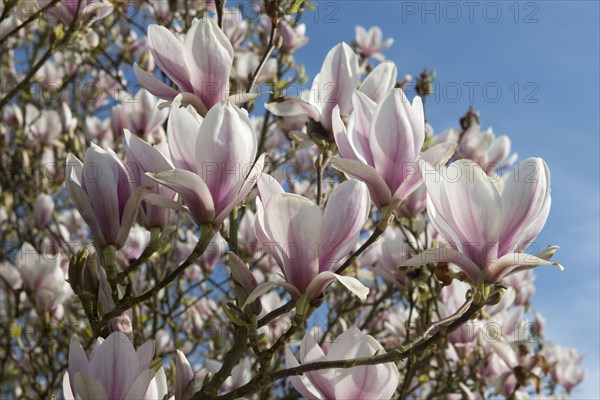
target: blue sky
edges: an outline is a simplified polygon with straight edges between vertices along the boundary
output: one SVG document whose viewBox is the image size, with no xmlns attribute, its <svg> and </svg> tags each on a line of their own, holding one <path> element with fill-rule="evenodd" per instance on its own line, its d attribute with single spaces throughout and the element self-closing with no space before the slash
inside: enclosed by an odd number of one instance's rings
<svg viewBox="0 0 600 400">
<path fill-rule="evenodd" d="M 401 76 L 407 72 L 415 76 L 425 67 L 437 69 L 438 95 L 427 101 L 427 117 L 437 133 L 448 127 L 458 127 L 458 119 L 471 104 L 481 112 L 482 127 L 493 127 L 495 134 L 508 134 L 521 159 L 538 156 L 547 160 L 552 176 L 552 211 L 543 231 L 536 241 L 541 249 L 552 243 L 562 246 L 555 259 L 566 267 L 563 272 L 553 269 L 538 269 L 533 305 L 547 318 L 546 335 L 550 340 L 586 353 L 585 366 L 588 370 L 588 379 L 572 398 L 600 398 L 599 379 L 599 307 L 600 302 L 599 209 L 599 136 L 600 9 L 597 1 L 470 2 L 411 1 L 324 1 L 317 3 L 318 13 L 304 15 L 310 43 L 297 53 L 297 60 L 304 63 L 311 78 L 319 69 L 327 51 L 341 40 L 353 41 L 355 25 L 381 26 L 385 38 L 393 37 L 396 43 L 384 55 L 397 63 Z M 475 88 L 470 97 L 469 86 Z"/>
</svg>

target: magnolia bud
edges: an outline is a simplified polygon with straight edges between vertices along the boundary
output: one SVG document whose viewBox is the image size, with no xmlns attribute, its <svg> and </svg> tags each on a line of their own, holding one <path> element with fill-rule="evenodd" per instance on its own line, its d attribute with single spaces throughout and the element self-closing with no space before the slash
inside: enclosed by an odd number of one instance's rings
<svg viewBox="0 0 600 400">
<path fill-rule="evenodd" d="M 41 229 L 47 226 L 51 219 L 54 208 L 54 203 L 52 197 L 46 194 L 39 194 L 34 203 L 33 211 L 34 219 L 34 223 L 36 228 Z"/>
</svg>

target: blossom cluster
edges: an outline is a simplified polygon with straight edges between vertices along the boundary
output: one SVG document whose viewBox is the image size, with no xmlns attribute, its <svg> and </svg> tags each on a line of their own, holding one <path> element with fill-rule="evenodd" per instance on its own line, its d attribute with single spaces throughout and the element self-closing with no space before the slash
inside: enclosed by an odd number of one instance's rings
<svg viewBox="0 0 600 400">
<path fill-rule="evenodd" d="M 296 51 L 310 43 L 301 16 L 315 6 L 306 1 L 268 0 L 253 3 L 253 9 L 224 7 L 224 1 L 187 0 L 129 3 L 46 1 L 36 11 L 5 8 L 6 17 L 0 24 L 0 41 L 9 49 L 1 61 L 3 81 L 16 83 L 1 95 L 0 139 L 3 145 L 1 190 L 0 315 L 10 334 L 3 335 L 0 397 L 48 397 L 55 395 L 70 399 L 179 399 L 304 397 L 310 399 L 462 398 L 566 396 L 585 378 L 579 353 L 544 340 L 544 318 L 532 308 L 535 266 L 564 267 L 552 260 L 559 246 L 529 251 L 546 223 L 551 207 L 550 168 L 541 157 L 519 160 L 508 137 L 482 129 L 472 109 L 461 120 L 461 128 L 435 134 L 425 115 L 427 70 L 415 81 L 408 73 L 400 81 L 397 64 L 383 55 L 395 40 L 385 39 L 379 27 L 356 27 L 354 41 L 331 47 L 308 88 L 293 96 L 291 88 L 309 83 Z M 405 88 L 414 84 L 419 95 L 409 100 Z"/>
</svg>

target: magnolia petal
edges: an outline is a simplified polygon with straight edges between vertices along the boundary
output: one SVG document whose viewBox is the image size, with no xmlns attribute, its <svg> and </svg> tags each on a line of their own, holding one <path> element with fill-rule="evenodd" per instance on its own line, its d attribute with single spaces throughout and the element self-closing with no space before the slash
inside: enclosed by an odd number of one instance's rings
<svg viewBox="0 0 600 400">
<path fill-rule="evenodd" d="M 215 21 L 207 17 L 195 21 L 187 33 L 183 45 L 183 56 L 195 94 L 199 96 L 208 109 L 216 104 L 226 97 L 229 89 L 229 78 L 234 56 L 234 50 L 229 40 Z"/>
<path fill-rule="evenodd" d="M 65 400 L 75 400 L 72 389 L 72 385 L 70 382 L 69 375 L 66 371 L 63 377 L 63 396 Z"/>
<path fill-rule="evenodd" d="M 359 90 L 366 95 L 372 100 L 377 103 L 381 101 L 389 91 L 395 87 L 397 79 L 397 68 L 394 62 L 388 61 L 384 61 L 369 73 Z"/>
<path fill-rule="evenodd" d="M 203 120 L 194 109 L 183 108 L 175 104 L 171 108 L 167 126 L 167 132 L 168 144 L 172 159 L 175 167 L 193 172 L 197 172 L 196 161 L 196 153 L 195 146 L 201 124 Z"/>
<path fill-rule="evenodd" d="M 267 204 L 272 195 L 285 192 L 283 188 L 279 182 L 272 176 L 266 173 L 262 173 L 257 183 L 257 187 L 260 198 L 263 204 Z"/>
<path fill-rule="evenodd" d="M 485 270 L 486 278 L 489 281 L 494 283 L 513 273 L 534 268 L 543 265 L 550 265 L 555 266 L 562 270 L 564 269 L 560 264 L 553 262 L 525 253 L 510 253 L 504 255 L 494 262 Z"/>
<path fill-rule="evenodd" d="M 214 205 L 209 189 L 201 178 L 192 172 L 179 169 L 172 170 L 159 173 L 146 173 L 147 176 L 179 193 L 188 206 L 190 213 L 197 223 L 201 224 L 214 221 L 215 213 Z"/>
<path fill-rule="evenodd" d="M 429 248 L 399 265 L 400 267 L 405 266 L 419 266 L 431 263 L 452 263 L 457 265 L 472 281 L 477 282 L 481 271 L 479 267 L 469 258 L 455 249 L 447 248 Z"/>
<path fill-rule="evenodd" d="M 409 164 L 406 168 L 407 174 L 404 181 L 393 195 L 393 198 L 403 200 L 409 196 L 420 186 L 423 181 L 421 173 L 420 162 L 424 161 L 435 168 L 439 168 L 445 165 L 455 152 L 457 147 L 455 143 L 446 142 L 435 145 L 424 152 L 414 164 Z"/>
<path fill-rule="evenodd" d="M 331 130 L 331 112 L 336 105 L 339 105 L 341 115 L 349 115 L 352 109 L 352 94 L 358 85 L 360 76 L 360 71 L 357 54 L 346 43 L 341 42 L 329 51 L 320 70 L 317 89 L 323 125 L 327 130 Z"/>
<path fill-rule="evenodd" d="M 316 249 L 322 228 L 323 218 L 321 209 L 311 201 L 301 196 L 287 193 L 273 195 L 265 207 L 265 230 L 268 236 L 283 250 L 284 263 L 282 267 L 287 282 L 292 284 L 303 292 L 318 272 L 318 249 Z"/>
<path fill-rule="evenodd" d="M 174 168 L 169 159 L 156 147 L 151 145 L 137 136 L 132 134 L 128 129 L 124 129 L 124 134 L 128 149 L 131 153 L 135 161 L 140 165 L 144 172 L 160 172 L 172 169 Z"/>
<path fill-rule="evenodd" d="M 79 373 L 75 376 L 74 383 L 75 381 L 75 386 L 71 388 L 77 399 L 84 399 L 105 400 L 109 399 L 102 384 L 99 380 L 94 377 L 84 373 Z"/>
<path fill-rule="evenodd" d="M 212 196 L 217 214 L 221 214 L 224 210 L 240 192 L 240 188 L 243 184 L 244 177 L 251 171 L 257 154 L 257 138 L 246 110 L 241 109 L 230 102 L 224 101 L 211 108 L 201 126 L 196 143 L 196 167 L 200 176 L 206 184 Z M 228 151 L 223 151 L 224 147 Z"/>
<path fill-rule="evenodd" d="M 74 387 L 74 380 L 75 376 L 79 373 L 89 373 L 89 369 L 90 365 L 85 351 L 79 342 L 79 341 L 73 338 L 70 343 L 69 347 L 68 360 L 68 370 L 70 373 L 70 388 Z"/>
<path fill-rule="evenodd" d="M 300 98 L 285 97 L 281 97 L 265 104 L 265 108 L 273 114 L 282 117 L 289 117 L 306 115 L 313 120 L 318 122 L 322 119 L 319 110 L 312 104 Z"/>
<path fill-rule="evenodd" d="M 165 27 L 153 24 L 148 27 L 147 38 L 148 36 L 148 46 L 154 59 L 162 71 L 185 92 L 192 92 L 193 89 L 190 83 L 190 79 L 188 71 L 183 59 L 184 50 L 183 44 L 170 30 Z"/>
<path fill-rule="evenodd" d="M 340 116 L 339 106 L 336 106 L 332 112 L 332 132 L 337 146 L 340 153 L 343 158 L 356 160 L 367 163 L 362 157 L 359 157 L 349 140 L 348 132 L 346 127 Z"/>
<path fill-rule="evenodd" d="M 530 158 L 520 163 L 504 182 L 504 188 L 502 194 L 502 226 L 500 238 L 501 247 L 498 254 L 503 254 L 510 251 L 521 251 L 539 234 L 545 223 L 549 213 L 551 200 L 550 195 L 550 175 L 546 162 L 540 158 Z"/>
<path fill-rule="evenodd" d="M 249 193 L 252 189 L 261 175 L 264 168 L 265 159 L 267 154 L 263 153 L 258 159 L 243 182 L 237 193 L 217 216 L 214 222 L 215 226 L 220 226 L 231 212 L 233 208 L 245 200 Z"/>
<path fill-rule="evenodd" d="M 423 140 L 422 135 L 417 132 L 417 127 L 413 125 L 413 118 L 410 114 L 410 104 L 403 91 L 398 88 L 389 92 L 386 96 L 378 105 L 374 112 L 370 127 L 369 142 L 374 161 L 374 165 L 392 192 L 396 191 L 406 178 L 408 167 L 411 171 L 417 168 L 415 163 L 419 155 Z"/>
<path fill-rule="evenodd" d="M 324 211 L 323 222 L 323 228 L 319 244 L 319 268 L 320 272 L 329 270 L 338 262 L 340 257 L 348 253 L 355 242 L 370 213 L 370 204 L 368 188 L 364 183 L 356 180 L 347 180 L 334 189 L 329 198 Z"/>
<path fill-rule="evenodd" d="M 276 287 L 283 287 L 294 299 L 298 299 L 301 295 L 300 291 L 296 287 L 291 284 L 284 282 L 264 282 L 258 285 L 248 296 L 245 302 L 241 308 L 244 309 L 247 305 L 252 303 L 260 297 L 270 291 Z"/>
<path fill-rule="evenodd" d="M 125 205 L 118 234 L 115 243 L 120 249 L 127 240 L 130 231 L 137 216 L 139 210 L 139 206 L 145 195 L 150 192 L 151 188 L 146 186 L 136 188 L 130 196 Z"/>
<path fill-rule="evenodd" d="M 227 97 L 227 100 L 234 104 L 238 105 L 238 106 L 248 102 L 253 101 L 257 99 L 263 95 L 267 93 L 272 93 L 270 92 L 262 92 L 260 93 L 239 93 L 231 95 Z"/>
<path fill-rule="evenodd" d="M 392 201 L 391 193 L 387 185 L 381 176 L 374 168 L 355 160 L 346 159 L 335 157 L 331 161 L 331 165 L 335 168 L 343 172 L 350 177 L 363 181 L 369 189 L 372 200 L 379 208 L 388 204 Z"/>
<path fill-rule="evenodd" d="M 104 246 L 108 244 L 101 229 L 95 212 L 88 196 L 81 186 L 80 182 L 83 165 L 74 155 L 70 154 L 67 157 L 67 174 L 68 178 L 65 181 L 70 197 L 84 220 L 88 225 L 92 233 L 93 240 L 100 246 Z"/>
<path fill-rule="evenodd" d="M 161 207 L 172 209 L 177 211 L 190 212 L 189 208 L 188 208 L 173 200 L 173 199 L 160 194 L 154 193 L 147 193 L 144 197 L 144 199 L 147 203 Z"/>
<path fill-rule="evenodd" d="M 308 400 L 320 400 L 321 398 L 320 394 L 310 381 L 304 374 L 299 376 L 291 376 L 289 379 L 292 384 L 297 391 Z M 286 368 L 292 368 L 300 366 L 296 358 L 292 353 L 288 346 L 286 346 L 285 351 L 285 356 Z"/>
<path fill-rule="evenodd" d="M 309 299 L 317 298 L 321 296 L 328 285 L 337 280 L 360 299 L 361 301 L 365 301 L 370 290 L 362 284 L 359 280 L 353 277 L 339 275 L 329 271 L 325 271 L 318 274 L 307 287 L 306 292 Z"/>
<path fill-rule="evenodd" d="M 186 391 L 186 389 L 191 382 L 193 384 L 195 377 L 193 371 L 189 362 L 182 351 L 178 349 L 176 352 L 176 356 L 175 361 L 176 365 L 175 388 L 175 400 L 183 400 L 183 395 Z"/>
<path fill-rule="evenodd" d="M 377 104 L 364 94 L 359 91 L 354 91 L 352 101 L 354 110 L 350 119 L 348 126 L 349 141 L 356 152 L 365 163 L 371 166 L 375 166 L 369 140 L 370 128 L 373 114 L 377 106 Z"/>
<path fill-rule="evenodd" d="M 136 400 L 143 399 L 145 395 L 149 388 L 150 384 L 156 373 L 153 369 L 147 369 L 140 373 L 127 393 L 124 400 Z"/>
<path fill-rule="evenodd" d="M 135 63 L 133 66 L 134 73 L 139 82 L 141 86 L 154 95 L 162 99 L 169 100 L 173 100 L 178 94 L 178 92 L 158 79 L 158 78 L 153 75 L 142 69 Z"/>
</svg>

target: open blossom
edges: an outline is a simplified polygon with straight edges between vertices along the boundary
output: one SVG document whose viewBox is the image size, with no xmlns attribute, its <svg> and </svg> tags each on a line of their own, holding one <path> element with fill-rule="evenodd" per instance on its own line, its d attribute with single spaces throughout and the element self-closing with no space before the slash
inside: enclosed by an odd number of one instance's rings
<svg viewBox="0 0 600 400">
<path fill-rule="evenodd" d="M 168 115 L 168 109 L 158 109 L 158 99 L 145 89 L 140 89 L 131 101 L 124 103 L 124 107 L 128 117 L 131 130 L 139 137 L 147 138 L 157 130 L 162 130 L 162 126 Z M 120 131 L 117 136 L 118 137 L 124 132 Z M 158 136 L 164 136 L 164 131 L 163 134 Z"/>
<path fill-rule="evenodd" d="M 307 99 L 299 98 L 283 98 L 266 104 L 266 108 L 274 114 L 283 117 L 289 117 L 301 115 L 306 115 L 316 122 L 320 122 L 327 131 L 331 131 L 331 114 L 334 107 L 339 104 L 342 114 L 348 115 L 351 111 L 351 95 L 359 83 L 360 75 L 357 55 L 347 44 L 342 42 L 328 52 L 319 74 L 315 76 L 311 90 Z"/>
<path fill-rule="evenodd" d="M 229 78 L 234 56 L 233 48 L 228 38 L 213 20 L 207 17 L 200 19 L 195 19 L 184 38 L 177 37 L 167 28 L 156 25 L 150 25 L 148 29 L 148 45 L 153 57 L 160 68 L 179 88 L 183 94 L 183 98 L 187 103 L 192 105 L 202 114 L 225 98 L 229 91 Z M 163 83 L 159 79 L 135 65 L 134 71 L 141 85 L 151 93 L 162 99 L 171 101 L 180 93 Z"/>
<path fill-rule="evenodd" d="M 320 296 L 328 285 L 336 279 L 358 296 L 364 300 L 369 290 L 353 277 L 336 275 L 333 271 L 342 257 L 352 249 L 369 214 L 370 206 L 367 189 L 364 184 L 355 180 L 346 181 L 338 186 L 331 194 L 324 211 L 313 202 L 299 195 L 283 192 L 283 188 L 268 175 L 264 174 L 259 182 L 260 199 L 257 199 L 257 215 L 255 223 L 256 236 L 263 247 L 274 258 L 284 274 L 285 283 L 268 282 L 259 286 L 259 291 L 265 291 L 276 285 L 284 286 L 295 298 L 305 293 L 310 299 Z"/>
<path fill-rule="evenodd" d="M 153 340 L 146 342 L 136 351 L 130 339 L 124 334 L 120 332 L 113 332 L 106 339 L 98 338 L 88 358 L 80 342 L 74 339 L 70 343 L 68 362 L 68 371 L 62 380 L 65 399 L 81 399 L 114 400 L 137 399 L 152 400 L 161 399 L 168 394 L 166 377 L 162 367 L 156 370 L 151 366 L 154 355 L 155 345 Z"/>
<path fill-rule="evenodd" d="M 380 399 L 390 399 L 395 392 L 399 381 L 399 374 L 395 364 L 392 362 L 375 365 L 359 366 L 347 369 L 337 368 L 325 369 L 307 372 L 300 376 L 291 376 L 290 380 L 295 389 L 305 398 L 314 400 L 337 399 L 369 400 Z M 300 362 L 304 364 L 321 361 L 329 361 L 368 357 L 384 352 L 383 348 L 372 336 L 363 334 L 357 327 L 352 327 L 337 337 L 326 352 L 322 349 L 312 334 L 306 334 L 302 341 L 300 351 Z M 292 368 L 300 365 L 290 350 L 286 347 L 286 368 Z"/>
<path fill-rule="evenodd" d="M 394 42 L 394 38 L 389 38 L 384 41 L 382 39 L 382 30 L 377 26 L 372 27 L 367 31 L 363 26 L 356 26 L 355 31 L 355 40 L 358 52 L 366 58 L 372 57 L 381 61 L 386 58 L 380 53 L 392 46 Z"/>
<path fill-rule="evenodd" d="M 343 122 L 341 109 L 336 107 L 333 111 L 333 133 L 342 158 L 333 158 L 332 165 L 349 176 L 364 181 L 369 188 L 373 202 L 380 208 L 394 202 L 398 204 L 421 185 L 418 164 L 420 159 L 435 164 L 443 164 L 451 157 L 456 146 L 450 143 L 445 143 L 434 146 L 421 155 L 421 149 L 425 139 L 425 122 L 422 101 L 418 96 L 410 103 L 401 89 L 392 89 L 378 104 L 361 92 L 355 91 L 352 97 L 354 109 L 347 126 Z"/>
<path fill-rule="evenodd" d="M 37 196 L 34 203 L 33 212 L 33 216 L 34 224 L 38 229 L 42 229 L 48 225 L 51 220 L 54 209 L 54 200 L 48 194 L 42 193 Z"/>
<path fill-rule="evenodd" d="M 354 105 L 352 95 L 356 89 L 360 80 L 360 71 L 357 56 L 348 45 L 342 42 L 329 51 L 324 61 L 319 74 L 315 77 L 310 91 L 304 92 L 299 98 L 283 97 L 266 104 L 265 107 L 275 115 L 282 117 L 307 117 L 314 121 L 319 122 L 329 135 L 333 134 L 332 120 L 335 109 L 339 108 L 338 114 L 345 116 L 351 115 Z M 396 85 L 397 69 L 393 62 L 384 62 L 377 66 L 365 79 L 361 85 L 359 91 L 372 101 L 378 102 Z"/>
<path fill-rule="evenodd" d="M 53 311 L 62 304 L 66 296 L 66 291 L 68 286 L 65 281 L 65 274 L 60 265 L 61 255 L 51 255 L 47 253 L 39 254 L 32 245 L 28 243 L 24 243 L 17 255 L 16 262 L 16 268 L 20 276 L 23 289 L 35 295 L 36 309 L 43 311 Z"/>
<path fill-rule="evenodd" d="M 264 165 L 264 154 L 255 162 L 258 147 L 257 138 L 246 110 L 241 109 L 227 100 L 218 104 L 210 110 L 204 119 L 197 115 L 193 109 L 174 106 L 169 117 L 167 132 L 172 159 L 176 169 L 155 173 L 146 173 L 149 177 L 179 193 L 191 215 L 198 224 L 209 223 L 219 227 L 235 206 L 244 200 L 254 185 Z"/>
<path fill-rule="evenodd" d="M 65 181 L 71 199 L 90 228 L 94 242 L 99 246 L 116 245 L 118 249 L 123 246 L 137 215 L 139 205 L 147 189 L 141 187 L 134 190 L 128 171 L 123 163 L 111 149 L 104 150 L 92 142 L 85 154 L 83 163 L 71 153 L 67 158 L 67 177 Z"/>
<path fill-rule="evenodd" d="M 556 382 L 565 388 L 568 393 L 587 377 L 587 371 L 581 368 L 579 365 L 584 359 L 584 355 L 577 353 L 576 349 L 572 348 L 566 348 L 558 346 L 552 346 L 544 350 L 543 353 L 551 367 L 551 373 Z"/>
<path fill-rule="evenodd" d="M 438 137 L 438 142 L 451 142 L 458 143 L 457 154 L 458 157 L 472 160 L 478 163 L 487 174 L 491 176 L 497 174 L 502 170 L 509 168 L 514 164 L 518 157 L 516 153 L 510 154 L 511 148 L 511 140 L 507 135 L 495 136 L 491 128 L 489 128 L 485 131 L 481 131 L 479 125 L 473 124 L 461 136 L 459 132 L 451 129 L 444 132 Z"/>
<path fill-rule="evenodd" d="M 552 247 L 537 256 L 523 253 L 543 228 L 550 209 L 550 175 L 546 164 L 541 158 L 530 158 L 520 163 L 518 167 L 508 175 L 501 192 L 478 164 L 468 160 L 459 160 L 439 171 L 426 163 L 422 163 L 422 171 L 428 194 L 428 212 L 431 222 L 439 233 L 445 247 L 429 249 L 407 261 L 405 265 L 421 265 L 430 261 L 455 263 L 472 281 L 477 282 L 482 272 L 487 281 L 496 283 L 507 275 L 541 265 L 561 265 L 547 261 L 556 249 Z"/>
<path fill-rule="evenodd" d="M 278 35 L 282 38 L 282 44 L 281 51 L 290 54 L 294 53 L 297 49 L 302 47 L 307 44 L 309 39 L 306 35 L 306 24 L 298 24 L 293 27 L 284 19 L 279 23 L 277 30 Z"/>
<path fill-rule="evenodd" d="M 112 12 L 113 8 L 110 2 L 94 0 L 68 0 L 58 2 L 48 10 L 49 15 L 54 17 L 61 21 L 64 25 L 69 26 L 75 18 L 82 21 L 86 24 L 91 24 L 98 20 L 106 17 Z M 50 0 L 43 0 L 40 5 L 40 7 L 44 7 L 52 1 Z"/>
</svg>

